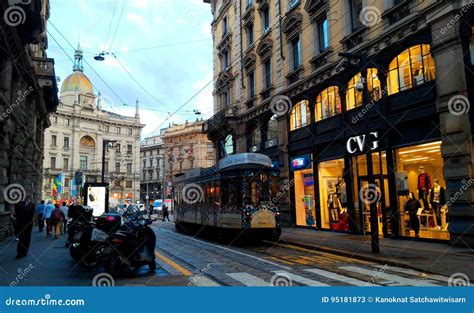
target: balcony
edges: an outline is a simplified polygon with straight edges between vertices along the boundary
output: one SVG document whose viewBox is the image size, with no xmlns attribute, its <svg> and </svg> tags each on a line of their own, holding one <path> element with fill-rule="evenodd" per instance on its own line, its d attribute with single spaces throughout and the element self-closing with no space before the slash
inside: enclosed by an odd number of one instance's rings
<svg viewBox="0 0 474 313">
<path fill-rule="evenodd" d="M 229 121 L 234 120 L 237 116 L 238 112 L 237 107 L 233 106 L 229 106 L 221 110 L 211 117 L 203 126 L 203 132 L 208 134 L 224 132 L 229 126 Z"/>
<path fill-rule="evenodd" d="M 54 112 L 59 104 L 58 95 L 57 79 L 55 74 L 54 63 L 54 59 L 50 58 L 45 58 L 31 57 L 32 67 L 33 67 L 38 80 L 39 85 L 43 91 L 43 96 L 47 107 L 49 112 Z"/>
</svg>

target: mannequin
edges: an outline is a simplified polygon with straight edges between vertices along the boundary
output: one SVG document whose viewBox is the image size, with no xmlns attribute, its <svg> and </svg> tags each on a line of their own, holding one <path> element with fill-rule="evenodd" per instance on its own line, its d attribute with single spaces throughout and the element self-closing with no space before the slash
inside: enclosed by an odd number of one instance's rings
<svg viewBox="0 0 474 313">
<path fill-rule="evenodd" d="M 404 207 L 405 212 L 409 215 L 409 222 L 411 229 L 413 229 L 415 233 L 415 237 L 417 238 L 419 237 L 420 223 L 417 213 L 419 208 L 421 208 L 420 202 L 416 199 L 414 194 L 413 192 L 409 192 Z"/>
<path fill-rule="evenodd" d="M 434 180 L 434 185 L 430 193 L 430 202 L 436 215 L 437 229 L 441 229 L 442 224 L 441 217 L 441 208 L 446 204 L 445 195 L 445 189 L 441 186 L 439 184 L 439 180 L 435 179 L 437 180 Z"/>
<path fill-rule="evenodd" d="M 429 192 L 432 187 L 430 175 L 426 172 L 424 166 L 419 166 L 418 173 L 419 171 L 418 180 L 418 190 L 419 200 L 422 201 L 424 210 L 429 210 L 428 195 Z"/>
</svg>

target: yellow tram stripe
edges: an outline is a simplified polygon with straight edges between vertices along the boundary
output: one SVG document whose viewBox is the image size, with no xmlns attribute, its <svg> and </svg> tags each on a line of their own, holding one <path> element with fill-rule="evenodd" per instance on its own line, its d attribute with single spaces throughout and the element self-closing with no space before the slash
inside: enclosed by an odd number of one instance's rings
<svg viewBox="0 0 474 313">
<path fill-rule="evenodd" d="M 281 258 L 272 256 L 273 257 L 267 257 L 270 259 L 283 263 L 288 265 L 292 265 L 296 264 L 296 263 L 288 261 L 282 260 Z"/>
<path fill-rule="evenodd" d="M 164 262 L 183 274 L 183 275 L 187 276 L 191 276 L 192 274 L 191 272 L 186 269 L 170 259 L 164 256 L 157 251 L 155 249 L 155 256 L 162 260 Z"/>
</svg>

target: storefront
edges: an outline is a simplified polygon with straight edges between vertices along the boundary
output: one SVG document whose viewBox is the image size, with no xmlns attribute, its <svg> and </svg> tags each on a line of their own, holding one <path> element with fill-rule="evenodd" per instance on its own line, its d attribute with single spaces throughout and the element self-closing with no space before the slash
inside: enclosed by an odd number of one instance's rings
<svg viewBox="0 0 474 313">
<path fill-rule="evenodd" d="M 294 197 L 296 220 L 296 225 L 301 226 L 316 227 L 315 187 L 315 183 L 313 175 L 312 158 L 311 154 L 307 154 L 296 157 L 291 160 L 290 168 L 293 173 L 293 179 Z"/>
</svg>

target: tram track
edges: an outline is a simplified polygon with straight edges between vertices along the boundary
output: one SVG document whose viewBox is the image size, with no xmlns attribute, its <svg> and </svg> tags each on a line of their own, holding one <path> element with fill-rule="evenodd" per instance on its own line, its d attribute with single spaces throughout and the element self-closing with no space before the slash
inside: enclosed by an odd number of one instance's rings
<svg viewBox="0 0 474 313">
<path fill-rule="evenodd" d="M 202 244 L 204 244 L 221 250 L 238 254 L 253 260 L 257 259 L 256 262 L 244 262 L 231 258 L 224 254 L 214 251 L 206 250 L 207 253 L 211 255 L 217 255 L 221 258 L 225 258 L 227 260 L 227 264 L 237 264 L 242 267 L 264 273 L 272 278 L 277 271 L 273 268 L 267 269 L 256 266 L 258 262 L 268 263 L 274 267 L 277 267 L 281 270 L 293 270 L 290 267 L 266 260 L 258 256 L 253 255 L 211 242 L 201 239 L 197 239 L 189 235 L 183 235 L 171 230 L 167 227 L 165 229 L 155 228 L 156 231 L 166 232 L 174 235 L 172 239 L 186 245 L 191 246 L 195 249 L 202 249 Z M 215 275 L 205 267 L 197 267 L 189 261 L 179 255 L 179 253 L 173 253 L 168 250 L 158 247 L 160 251 L 180 262 L 193 272 L 193 276 L 190 276 L 190 282 L 193 278 L 191 277 L 196 276 L 205 277 L 222 286 L 232 286 L 227 282 L 216 275 Z M 263 253 L 246 249 L 245 250 L 260 254 Z M 303 286 L 303 284 L 299 284 L 295 282 L 295 284 Z M 215 262 L 218 264 L 224 262 Z"/>
</svg>

